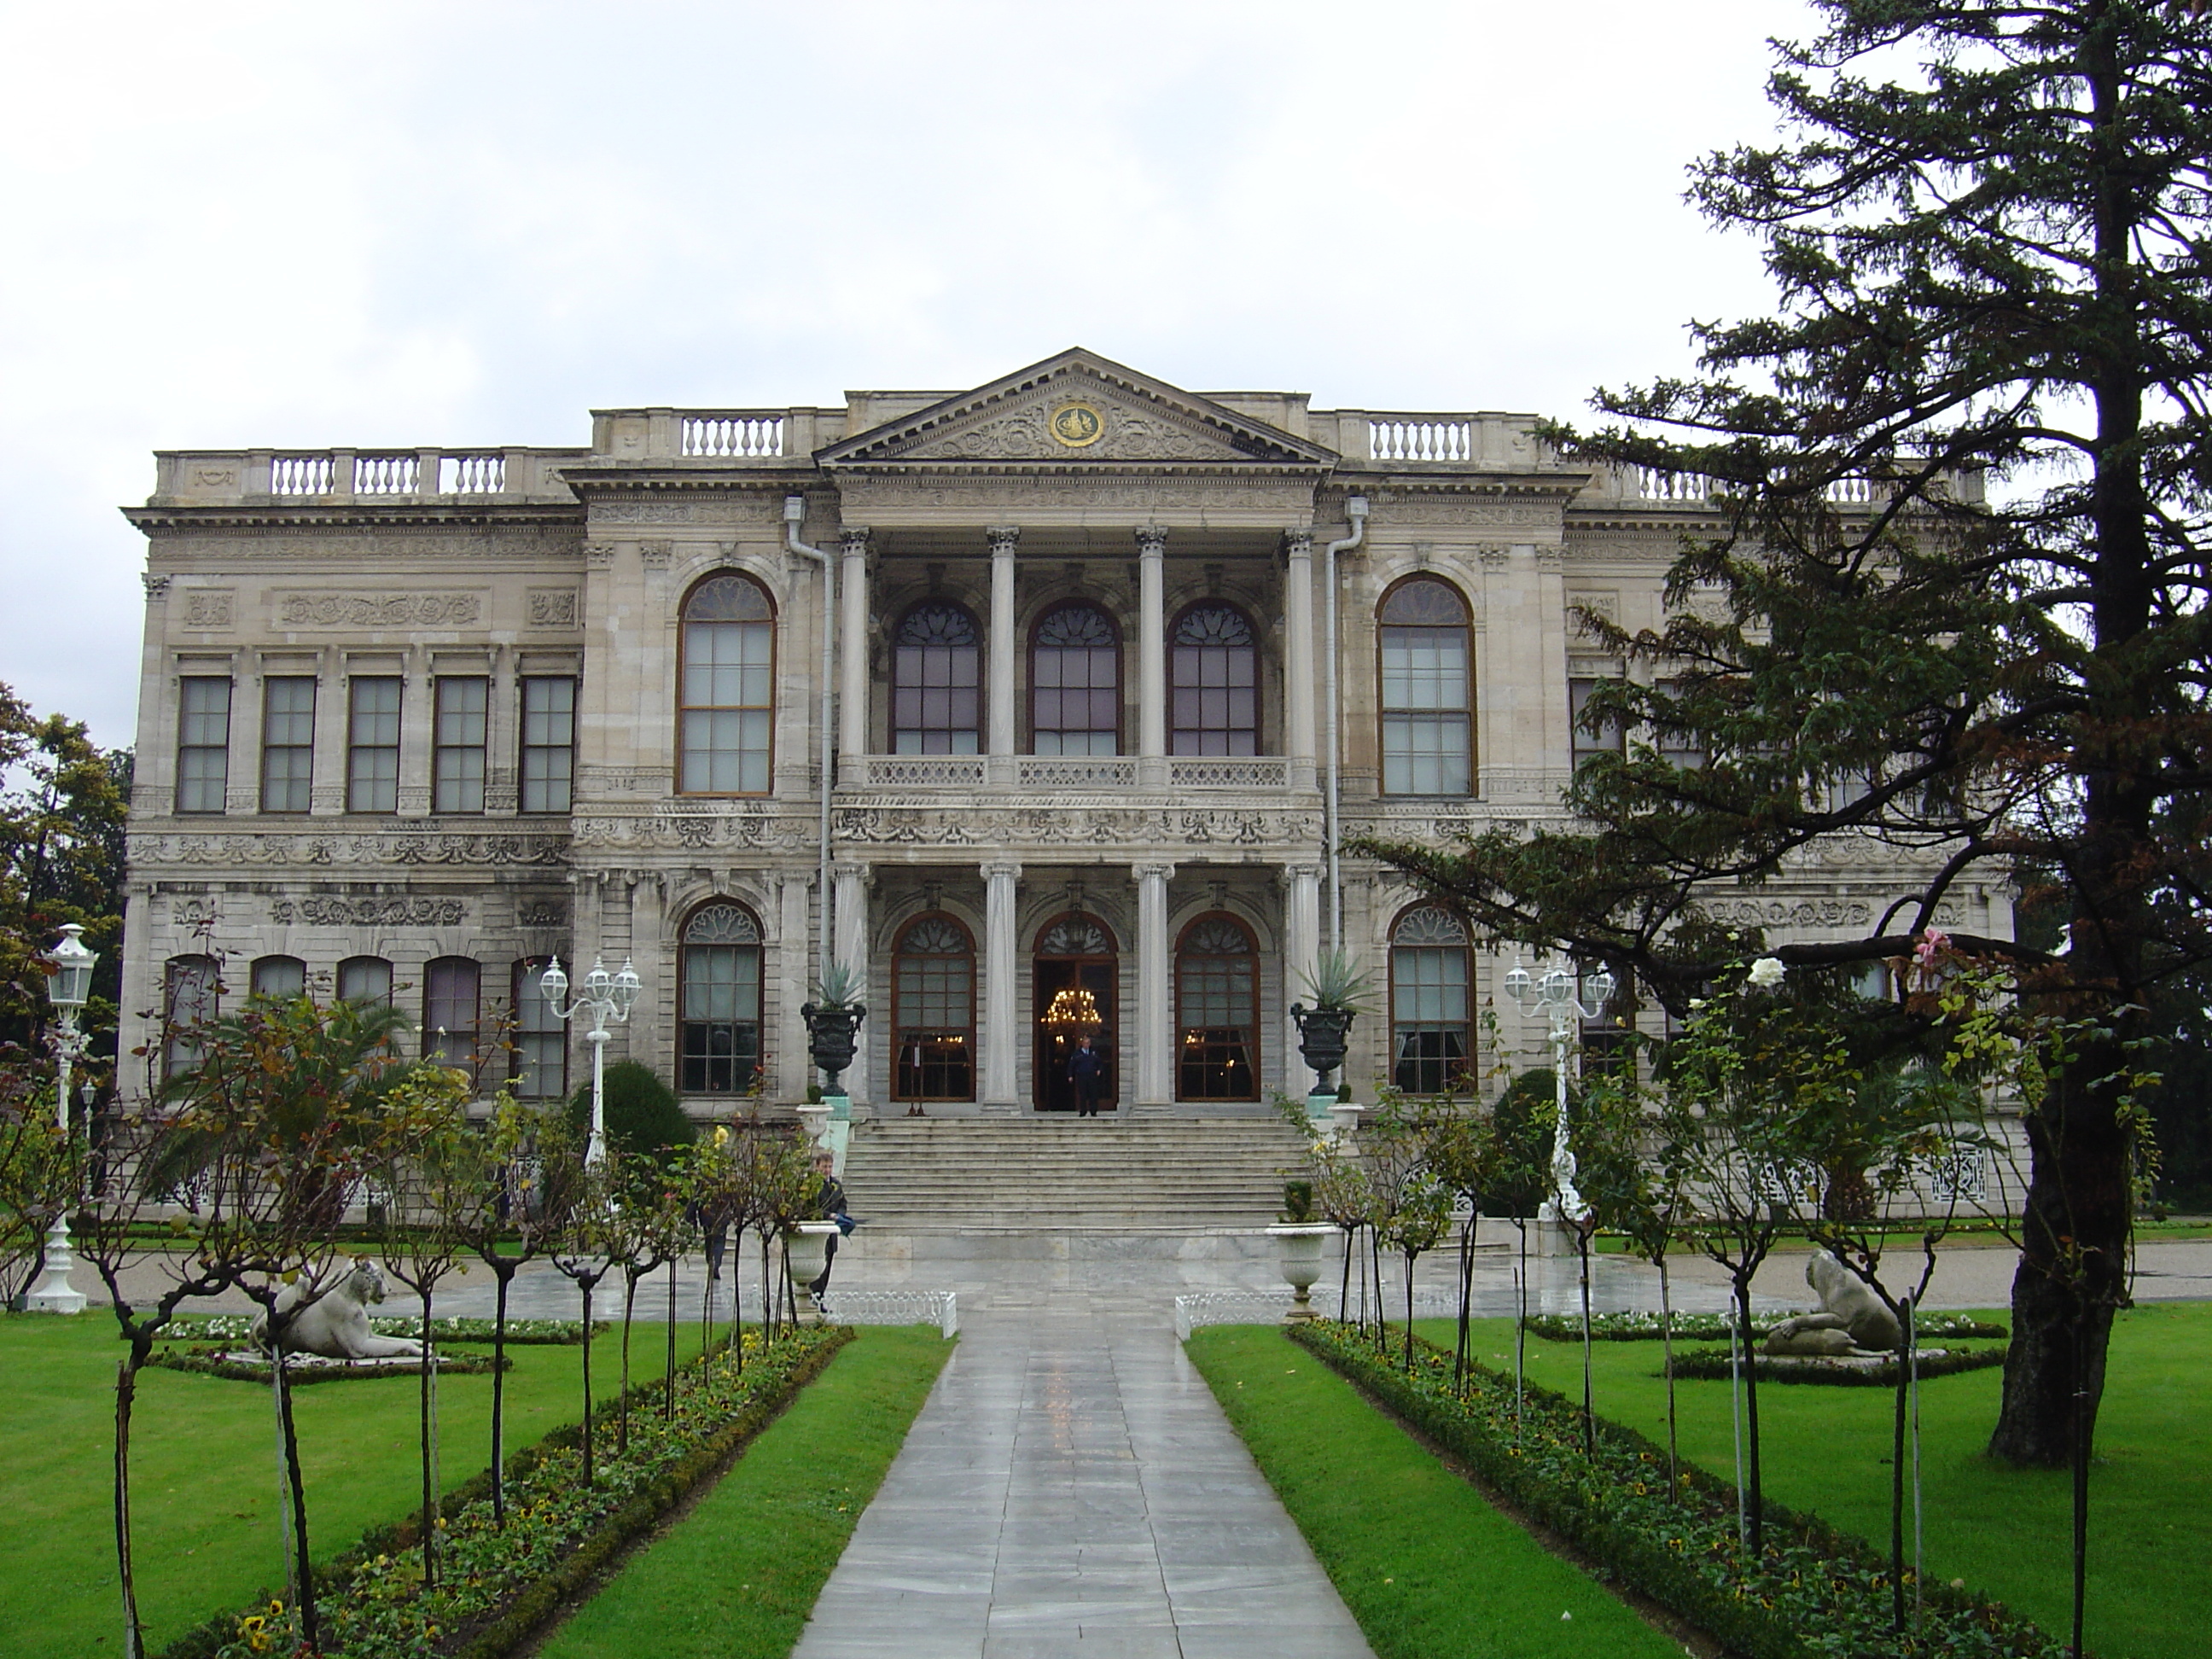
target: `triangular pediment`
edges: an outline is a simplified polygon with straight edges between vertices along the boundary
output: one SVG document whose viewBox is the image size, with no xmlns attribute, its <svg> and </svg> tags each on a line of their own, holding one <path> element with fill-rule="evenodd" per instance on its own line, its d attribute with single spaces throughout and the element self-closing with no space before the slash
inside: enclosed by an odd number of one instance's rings
<svg viewBox="0 0 2212 1659">
<path fill-rule="evenodd" d="M 1338 457 L 1322 447 L 1079 348 L 855 435 L 817 453 L 816 461 L 825 468 L 1221 468 L 1305 471 L 1332 466 Z"/>
</svg>

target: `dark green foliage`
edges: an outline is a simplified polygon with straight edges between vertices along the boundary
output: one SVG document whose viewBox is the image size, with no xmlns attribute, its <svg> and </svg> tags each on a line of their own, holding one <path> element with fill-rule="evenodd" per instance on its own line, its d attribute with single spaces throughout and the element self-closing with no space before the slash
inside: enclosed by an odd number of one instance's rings
<svg viewBox="0 0 2212 1659">
<path fill-rule="evenodd" d="M 1550 1194 L 1549 1164 L 1556 1120 L 1556 1074 L 1549 1068 L 1535 1068 L 1517 1073 L 1502 1093 L 1489 1119 L 1487 1159 L 1484 1165 L 1488 1179 L 1480 1194 L 1477 1208 L 1485 1215 L 1532 1218 Z"/>
<path fill-rule="evenodd" d="M 604 1073 L 605 1115 L 611 1151 L 659 1158 L 672 1148 L 690 1145 L 696 1137 L 696 1127 L 684 1112 L 672 1090 L 649 1067 L 639 1061 L 625 1060 L 607 1066 Z M 587 1079 L 570 1101 L 569 1123 L 580 1138 L 589 1130 L 592 1091 Z"/>
</svg>

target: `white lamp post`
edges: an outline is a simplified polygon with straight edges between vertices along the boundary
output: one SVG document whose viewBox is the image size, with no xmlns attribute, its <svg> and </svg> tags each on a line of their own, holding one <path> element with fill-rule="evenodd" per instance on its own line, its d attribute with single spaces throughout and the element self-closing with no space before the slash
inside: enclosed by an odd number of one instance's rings
<svg viewBox="0 0 2212 1659">
<path fill-rule="evenodd" d="M 57 1125 L 64 1153 L 70 1137 L 70 1103 L 72 1067 L 84 1043 L 78 1019 L 89 998 L 91 977 L 97 954 L 82 945 L 82 926 L 72 923 L 63 926 L 64 939 L 47 957 L 55 969 L 48 982 L 49 997 L 60 1024 L 53 1040 L 57 1060 Z M 75 1266 L 65 1210 L 56 1217 L 47 1237 L 44 1273 L 40 1284 L 26 1297 L 27 1308 L 70 1314 L 84 1311 L 88 1297 L 70 1286 L 70 1275 Z"/>
<path fill-rule="evenodd" d="M 641 988 L 641 978 L 628 959 L 618 973 L 610 976 L 599 957 L 585 978 L 575 1001 L 564 1009 L 562 1005 L 570 984 L 556 956 L 541 977 L 541 990 L 557 1018 L 566 1020 L 583 1012 L 592 1022 L 584 1038 L 592 1048 L 592 1124 L 585 1159 L 586 1168 L 598 1168 L 606 1158 L 604 1108 L 604 1049 L 609 1038 L 608 1022 L 626 1023 Z"/>
<path fill-rule="evenodd" d="M 1556 1091 L 1556 1128 L 1550 1166 L 1556 1196 L 1553 1201 L 1557 1217 L 1581 1227 L 1591 1212 L 1576 1184 L 1577 1165 L 1571 1146 L 1566 1063 L 1569 1043 L 1582 1019 L 1598 1018 L 1611 999 L 1616 984 L 1610 972 L 1601 968 L 1587 981 L 1595 1004 L 1586 1006 L 1577 996 L 1576 975 L 1567 968 L 1553 968 L 1537 980 L 1518 962 L 1506 975 L 1506 989 L 1525 1013 L 1533 1003 L 1548 1016 Z"/>
</svg>

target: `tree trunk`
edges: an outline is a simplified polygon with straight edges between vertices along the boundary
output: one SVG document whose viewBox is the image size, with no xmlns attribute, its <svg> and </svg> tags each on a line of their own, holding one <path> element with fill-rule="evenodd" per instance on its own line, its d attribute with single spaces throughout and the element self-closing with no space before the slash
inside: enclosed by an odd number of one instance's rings
<svg viewBox="0 0 2212 1659">
<path fill-rule="evenodd" d="M 581 1425 L 582 1480 L 586 1487 L 593 1485 L 592 1354 L 592 1288 L 596 1280 L 577 1279 L 580 1293 L 583 1318 L 582 1356 L 581 1359 L 583 1408 Z"/>
<path fill-rule="evenodd" d="M 677 1292 L 678 1261 L 672 1255 L 668 1264 L 669 1278 L 665 1339 L 665 1363 L 663 1409 L 664 1420 L 672 1421 L 674 1417 L 677 1360 L 678 1305 Z"/>
<path fill-rule="evenodd" d="M 120 1588 L 125 1623 L 124 1659 L 143 1659 L 143 1641 L 136 1595 L 130 1498 L 130 1438 L 137 1370 L 150 1351 L 150 1341 L 132 1340 L 131 1356 L 119 1364 L 116 1389 L 114 1472 L 114 1518 Z"/>
<path fill-rule="evenodd" d="M 1678 1425 L 1676 1404 L 1676 1382 L 1672 1338 L 1671 1290 L 1667 1257 L 1662 1255 L 1657 1263 L 1662 1296 L 1662 1341 L 1667 1382 L 1668 1447 L 1668 1501 L 1679 1503 L 1679 1475 Z"/>
<path fill-rule="evenodd" d="M 1763 1551 L 1763 1504 L 1759 1427 L 1758 1413 L 1756 1363 L 1753 1345 L 1750 1274 L 1747 1271 L 1737 1276 L 1735 1290 L 1739 1332 L 1742 1350 L 1747 1449 L 1747 1484 L 1750 1547 L 1755 1559 Z"/>
<path fill-rule="evenodd" d="M 272 1328 L 272 1386 L 278 1395 L 278 1412 L 289 1487 L 297 1569 L 297 1594 L 302 1641 L 309 1654 L 320 1654 L 319 1622 L 302 1474 L 299 1463 L 291 1390 L 285 1379 L 281 1335 Z"/>
<path fill-rule="evenodd" d="M 630 1272 L 625 1266 L 625 1302 L 621 1349 L 621 1391 L 618 1401 L 617 1456 L 627 1454 L 629 1417 L 630 1350 L 635 1304 L 639 1276 Z"/>
<path fill-rule="evenodd" d="M 1893 1582 L 1893 1628 L 1902 1634 L 1905 1627 L 1905 1558 L 1904 1527 L 1909 1365 L 1909 1350 L 1898 1354 L 1893 1419 L 1891 1562 Z"/>
<path fill-rule="evenodd" d="M 419 1427 L 422 1485 L 422 1534 L 423 1585 L 427 1590 L 436 1583 L 435 1543 L 438 1508 L 433 1450 L 432 1389 L 435 1370 L 431 1330 L 431 1294 L 427 1276 L 421 1293 L 422 1355 L 419 1396 Z"/>
<path fill-rule="evenodd" d="M 1454 1382 L 1455 1392 L 1463 1389 L 1470 1352 L 1471 1296 L 1476 1229 L 1479 1225 L 1479 1212 L 1462 1231 L 1459 1269 L 1457 1322 Z"/>
<path fill-rule="evenodd" d="M 1578 1248 L 1580 1274 L 1580 1297 L 1583 1346 L 1583 1424 L 1586 1457 L 1595 1458 L 1595 1435 L 1593 1395 L 1590 1266 L 1590 1225 L 1581 1224 L 1578 1227 Z"/>
<path fill-rule="evenodd" d="M 503 1528 L 506 1518 L 504 1495 L 503 1446 L 504 1342 L 507 1319 L 508 1295 L 514 1268 L 502 1271 L 497 1265 L 493 1266 L 496 1284 L 493 1376 L 490 1419 L 491 1487 L 495 1528 Z"/>
</svg>

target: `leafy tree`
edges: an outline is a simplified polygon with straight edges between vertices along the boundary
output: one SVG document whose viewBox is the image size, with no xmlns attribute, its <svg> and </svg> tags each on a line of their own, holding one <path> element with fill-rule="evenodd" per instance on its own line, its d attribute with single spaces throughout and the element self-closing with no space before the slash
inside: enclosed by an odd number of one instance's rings
<svg viewBox="0 0 2212 1659">
<path fill-rule="evenodd" d="M 2026 867 L 2047 873 L 2070 937 L 2061 952 L 1954 935 L 1960 950 L 2019 965 L 2023 994 L 2047 1012 L 2089 1024 L 2027 1129 L 2033 1159 L 1995 1455 L 2057 1466 L 2093 1428 L 2112 1310 L 2124 1300 L 2140 1112 L 2129 1079 L 2154 989 L 2212 957 L 2206 801 L 2212 782 L 2203 546 L 2212 471 L 2211 64 L 2203 6 L 2150 0 L 1820 0 L 1817 38 L 1781 45 L 1770 88 L 1784 137 L 1710 156 L 1695 168 L 1691 198 L 1715 224 L 1759 235 L 1779 299 L 1774 316 L 1696 327 L 1699 373 L 1595 398 L 1615 424 L 1593 434 L 1553 434 L 1569 455 L 1705 477 L 1721 530 L 1691 538 L 1671 572 L 1667 624 L 1632 638 L 1594 616 L 1584 623 L 1654 672 L 1611 685 L 1587 713 L 1650 737 L 1583 768 L 1571 793 L 1584 828 L 1485 837 L 1454 852 L 1383 848 L 1381 855 L 1501 936 L 1569 947 L 1634 971 L 1677 1016 L 1729 958 L 1767 947 L 1796 969 L 1901 957 L 1943 905 Z M 1907 888 L 1860 938 L 1777 946 L 1722 934 L 1699 903 L 1717 886 L 1765 881 L 1823 843 L 1872 840 L 1912 871 Z M 1900 1042 L 1933 1015 L 1905 1006 L 1887 1015 Z"/>
</svg>

